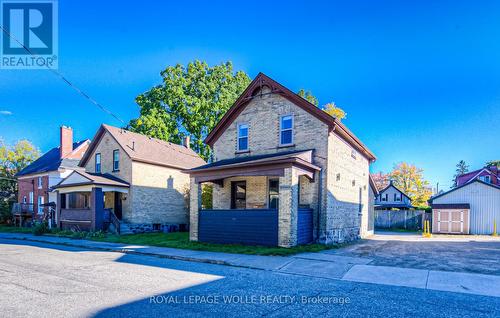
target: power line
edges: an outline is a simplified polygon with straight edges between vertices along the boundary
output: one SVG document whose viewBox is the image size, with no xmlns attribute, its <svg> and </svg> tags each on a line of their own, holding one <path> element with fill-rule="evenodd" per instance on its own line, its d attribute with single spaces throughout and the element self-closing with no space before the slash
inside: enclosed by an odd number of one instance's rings
<svg viewBox="0 0 500 318">
<path fill-rule="evenodd" d="M 45 63 L 46 68 L 54 74 L 59 77 L 68 85 L 72 88 L 78 93 L 100 109 L 109 115 L 110 115 L 125 125 L 126 123 L 118 116 L 106 108 L 82 90 L 75 85 L 70 81 L 62 74 L 56 70 L 49 67 L 47 63 Z M 38 57 L 38 55 L 33 53 L 31 50 L 13 36 L 0 24 L 0 27 L 5 34 L 15 41 L 25 49 L 28 53 L 34 57 Z"/>
</svg>

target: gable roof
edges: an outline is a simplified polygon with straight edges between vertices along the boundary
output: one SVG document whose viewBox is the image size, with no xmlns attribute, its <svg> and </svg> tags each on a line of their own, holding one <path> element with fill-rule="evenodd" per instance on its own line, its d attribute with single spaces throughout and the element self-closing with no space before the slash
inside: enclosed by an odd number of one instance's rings
<svg viewBox="0 0 500 318">
<path fill-rule="evenodd" d="M 191 149 L 186 147 L 147 136 L 116 127 L 102 124 L 93 139 L 86 153 L 78 165 L 84 167 L 106 132 L 110 134 L 114 140 L 118 143 L 129 157 L 134 161 L 180 169 L 190 169 L 202 165 L 206 163 L 199 155 Z"/>
<path fill-rule="evenodd" d="M 376 157 L 349 129 L 338 120 L 298 95 L 294 93 L 287 88 L 262 73 L 259 73 L 225 114 L 205 139 L 205 143 L 212 147 L 215 142 L 227 128 L 236 118 L 263 87 L 267 87 L 271 89 L 271 93 L 278 94 L 282 96 L 328 125 L 330 130 L 335 132 L 349 144 L 371 161 L 375 161 Z"/>
<path fill-rule="evenodd" d="M 66 168 L 73 169 L 78 168 L 79 159 L 60 158 L 60 147 L 54 147 L 15 175 L 17 177 L 25 176 L 26 175 L 43 173 L 52 171 L 56 171 L 60 168 Z M 86 143 L 90 143 L 90 140 L 86 140 L 73 143 L 73 147 L 74 151 L 78 148 Z"/>
<path fill-rule="evenodd" d="M 372 175 L 370 173 L 369 175 L 369 184 L 373 191 L 375 195 L 375 196 L 379 195 L 379 190 L 378 190 L 374 180 L 373 179 Z"/>
<path fill-rule="evenodd" d="M 477 178 L 481 173 L 486 172 L 490 174 L 491 176 L 495 177 L 499 180 L 500 180 L 500 176 L 497 176 L 493 171 L 488 168 L 490 167 L 483 167 L 485 168 L 478 169 L 461 175 L 457 176 L 456 180 L 458 181 L 460 179 L 466 179 L 468 180 L 463 183 L 468 183 Z"/>
<path fill-rule="evenodd" d="M 395 188 L 395 189 L 411 201 L 411 198 L 404 192 L 395 186 L 392 181 L 391 181 L 388 186 L 387 186 L 383 189 L 378 192 L 381 194 L 391 187 Z"/>
<path fill-rule="evenodd" d="M 457 190 L 462 188 L 473 184 L 477 182 L 478 182 L 484 185 L 492 187 L 492 188 L 500 190 L 500 186 L 482 181 L 479 179 L 474 179 L 473 181 L 465 183 L 446 192 L 444 192 L 435 196 L 430 198 L 429 201 L 431 204 L 433 201 L 433 200 L 441 197 Z"/>
</svg>

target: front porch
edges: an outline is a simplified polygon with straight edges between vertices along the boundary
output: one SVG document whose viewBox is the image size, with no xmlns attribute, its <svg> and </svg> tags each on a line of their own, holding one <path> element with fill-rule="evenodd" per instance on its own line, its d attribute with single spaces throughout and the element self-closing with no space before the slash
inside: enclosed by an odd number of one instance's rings
<svg viewBox="0 0 500 318">
<path fill-rule="evenodd" d="M 190 239 L 194 241 L 218 243 L 256 245 L 290 247 L 313 242 L 317 230 L 320 168 L 311 163 L 312 151 L 308 150 L 263 156 L 246 157 L 234 159 L 225 164 L 218 162 L 191 170 Z M 203 183 L 210 183 L 213 187 L 213 209 L 201 209 L 201 189 Z"/>
<path fill-rule="evenodd" d="M 75 171 L 54 188 L 57 192 L 58 201 L 57 210 L 57 226 L 63 230 L 84 231 L 91 231 L 108 230 L 119 233 L 120 231 L 120 222 L 122 218 L 122 202 L 125 200 L 129 190 L 129 185 L 124 182 L 108 176 L 98 175 Z"/>
</svg>

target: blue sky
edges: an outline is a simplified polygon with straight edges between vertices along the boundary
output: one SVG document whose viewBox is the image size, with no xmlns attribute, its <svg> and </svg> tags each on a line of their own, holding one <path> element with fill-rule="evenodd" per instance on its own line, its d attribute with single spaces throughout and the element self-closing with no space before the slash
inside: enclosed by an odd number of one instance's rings
<svg viewBox="0 0 500 318">
<path fill-rule="evenodd" d="M 199 59 L 214 64 L 229 60 L 253 78 L 260 70 L 295 91 L 301 88 L 311 90 L 323 104 L 333 101 L 348 113 L 345 123 L 378 157 L 371 171 L 389 171 L 396 162 L 407 161 L 423 168 L 427 179 L 433 184 L 440 181 L 440 187 L 449 187 L 456 163 L 463 158 L 473 168 L 479 168 L 487 160 L 500 159 L 500 141 L 498 130 L 500 119 L 500 35 L 499 2 L 483 0 L 480 5 L 471 1 L 374 1 L 282 2 L 202 2 L 176 1 L 171 3 L 148 0 L 138 1 L 107 1 L 59 0 L 59 70 L 77 85 L 126 121 L 138 115 L 135 97 L 160 81 L 159 72 L 168 65 Z M 9 143 L 21 138 L 28 138 L 44 151 L 58 144 L 58 126 L 65 124 L 74 127 L 76 139 L 91 138 L 101 123 L 121 124 L 77 94 L 58 78 L 47 71 L 0 70 L 0 111 L 10 111 L 12 115 L 0 114 L 0 136 Z"/>
</svg>

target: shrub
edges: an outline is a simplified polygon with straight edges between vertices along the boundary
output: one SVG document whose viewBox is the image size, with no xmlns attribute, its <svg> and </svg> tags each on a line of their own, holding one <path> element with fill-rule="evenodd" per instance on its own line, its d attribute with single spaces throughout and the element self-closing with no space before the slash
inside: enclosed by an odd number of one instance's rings
<svg viewBox="0 0 500 318">
<path fill-rule="evenodd" d="M 2 224 L 6 224 L 11 223 L 13 216 L 13 215 L 10 208 L 9 209 L 9 204 L 8 202 L 1 199 L 0 200 L 0 223 Z"/>
<path fill-rule="evenodd" d="M 37 223 L 33 228 L 32 233 L 37 236 L 43 235 L 43 234 L 47 233 L 51 232 L 50 231 L 46 223 L 44 222 L 42 223 Z"/>
</svg>

